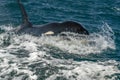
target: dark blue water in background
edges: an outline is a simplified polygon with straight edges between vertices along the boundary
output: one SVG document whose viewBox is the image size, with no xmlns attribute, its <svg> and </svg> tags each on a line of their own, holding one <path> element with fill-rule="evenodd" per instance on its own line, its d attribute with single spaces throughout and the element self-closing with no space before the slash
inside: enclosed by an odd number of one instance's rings
<svg viewBox="0 0 120 80">
<path fill-rule="evenodd" d="M 61 41 L 58 36 L 54 37 L 40 37 L 39 39 L 36 37 L 28 35 L 18 36 L 5 33 L 9 30 L 9 29 L 18 27 L 21 23 L 21 14 L 18 6 L 16 0 L 1 0 L 0 3 L 0 55 L 1 53 L 0 60 L 0 80 L 120 80 L 120 0 L 32 0 L 27 1 L 29 0 L 22 1 L 28 14 L 30 21 L 34 24 L 38 25 L 53 22 L 62 22 L 67 20 L 71 21 L 75 21 L 82 24 L 92 35 L 90 36 L 95 36 L 97 33 L 99 36 L 99 38 L 94 37 L 93 39 L 97 42 L 97 45 L 93 47 L 89 46 L 80 46 L 79 42 L 79 40 L 70 39 L 73 40 L 71 42 L 67 41 Z"/>
</svg>

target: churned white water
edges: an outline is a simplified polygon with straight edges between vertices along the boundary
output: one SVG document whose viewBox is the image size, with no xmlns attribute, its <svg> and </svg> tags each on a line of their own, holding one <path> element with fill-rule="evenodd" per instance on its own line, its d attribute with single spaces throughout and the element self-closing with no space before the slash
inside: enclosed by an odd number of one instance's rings
<svg viewBox="0 0 120 80">
<path fill-rule="evenodd" d="M 4 30 L 4 32 L 0 34 L 0 80 L 39 80 L 43 79 L 48 80 L 64 80 L 62 79 L 69 80 L 115 80 L 116 76 L 115 74 L 120 74 L 120 71 L 117 66 L 120 63 L 114 60 L 104 61 L 103 62 L 99 61 L 94 62 L 90 61 L 75 61 L 71 59 L 66 59 L 56 58 L 51 55 L 52 51 L 57 54 L 57 53 L 60 54 L 61 52 L 66 53 L 69 55 L 74 54 L 72 55 L 76 54 L 82 56 L 86 56 L 90 54 L 100 54 L 106 50 L 109 49 L 115 50 L 114 34 L 111 28 L 105 23 L 102 27 L 99 33 L 91 33 L 90 36 L 81 35 L 73 33 L 64 33 L 64 34 L 68 35 L 64 37 L 59 35 L 57 36 L 45 36 L 37 37 L 29 35 L 30 34 L 19 35 L 9 32 L 12 28 L 12 26 L 0 26 L 1 30 Z"/>
</svg>

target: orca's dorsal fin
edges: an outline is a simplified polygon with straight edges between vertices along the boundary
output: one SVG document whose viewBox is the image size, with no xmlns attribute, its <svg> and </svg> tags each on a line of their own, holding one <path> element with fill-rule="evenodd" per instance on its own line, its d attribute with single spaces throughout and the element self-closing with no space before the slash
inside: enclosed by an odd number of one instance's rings
<svg viewBox="0 0 120 80">
<path fill-rule="evenodd" d="M 25 12 L 25 9 L 23 5 L 20 0 L 17 0 L 19 6 L 21 11 L 22 16 L 22 20 L 23 24 L 24 24 L 29 27 L 32 27 L 31 21 L 30 23 L 28 17 L 26 10 Z"/>
</svg>

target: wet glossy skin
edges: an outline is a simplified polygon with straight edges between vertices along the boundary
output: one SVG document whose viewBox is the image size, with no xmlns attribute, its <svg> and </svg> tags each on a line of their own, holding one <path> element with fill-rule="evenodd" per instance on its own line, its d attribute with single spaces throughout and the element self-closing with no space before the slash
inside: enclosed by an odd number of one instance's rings
<svg viewBox="0 0 120 80">
<path fill-rule="evenodd" d="M 54 35 L 58 34 L 62 32 L 72 32 L 82 34 L 89 35 L 89 32 L 79 24 L 75 22 L 71 21 L 65 21 L 67 22 L 59 23 L 52 23 L 41 25 L 31 25 L 25 24 L 20 26 L 22 27 L 18 30 L 17 29 L 17 33 L 25 33 L 30 34 L 36 36 L 40 36 L 40 35 L 50 31 L 54 32 Z"/>
</svg>

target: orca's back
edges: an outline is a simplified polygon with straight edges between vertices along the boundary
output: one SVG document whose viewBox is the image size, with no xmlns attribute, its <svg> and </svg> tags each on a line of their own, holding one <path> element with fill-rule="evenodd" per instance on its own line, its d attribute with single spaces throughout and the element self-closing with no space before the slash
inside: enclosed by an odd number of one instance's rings
<svg viewBox="0 0 120 80">
<path fill-rule="evenodd" d="M 70 30 L 71 30 L 76 33 L 89 35 L 89 32 L 80 24 L 76 22 L 70 21 L 66 21 L 62 23 L 63 28 L 64 26 L 68 28 Z"/>
</svg>

